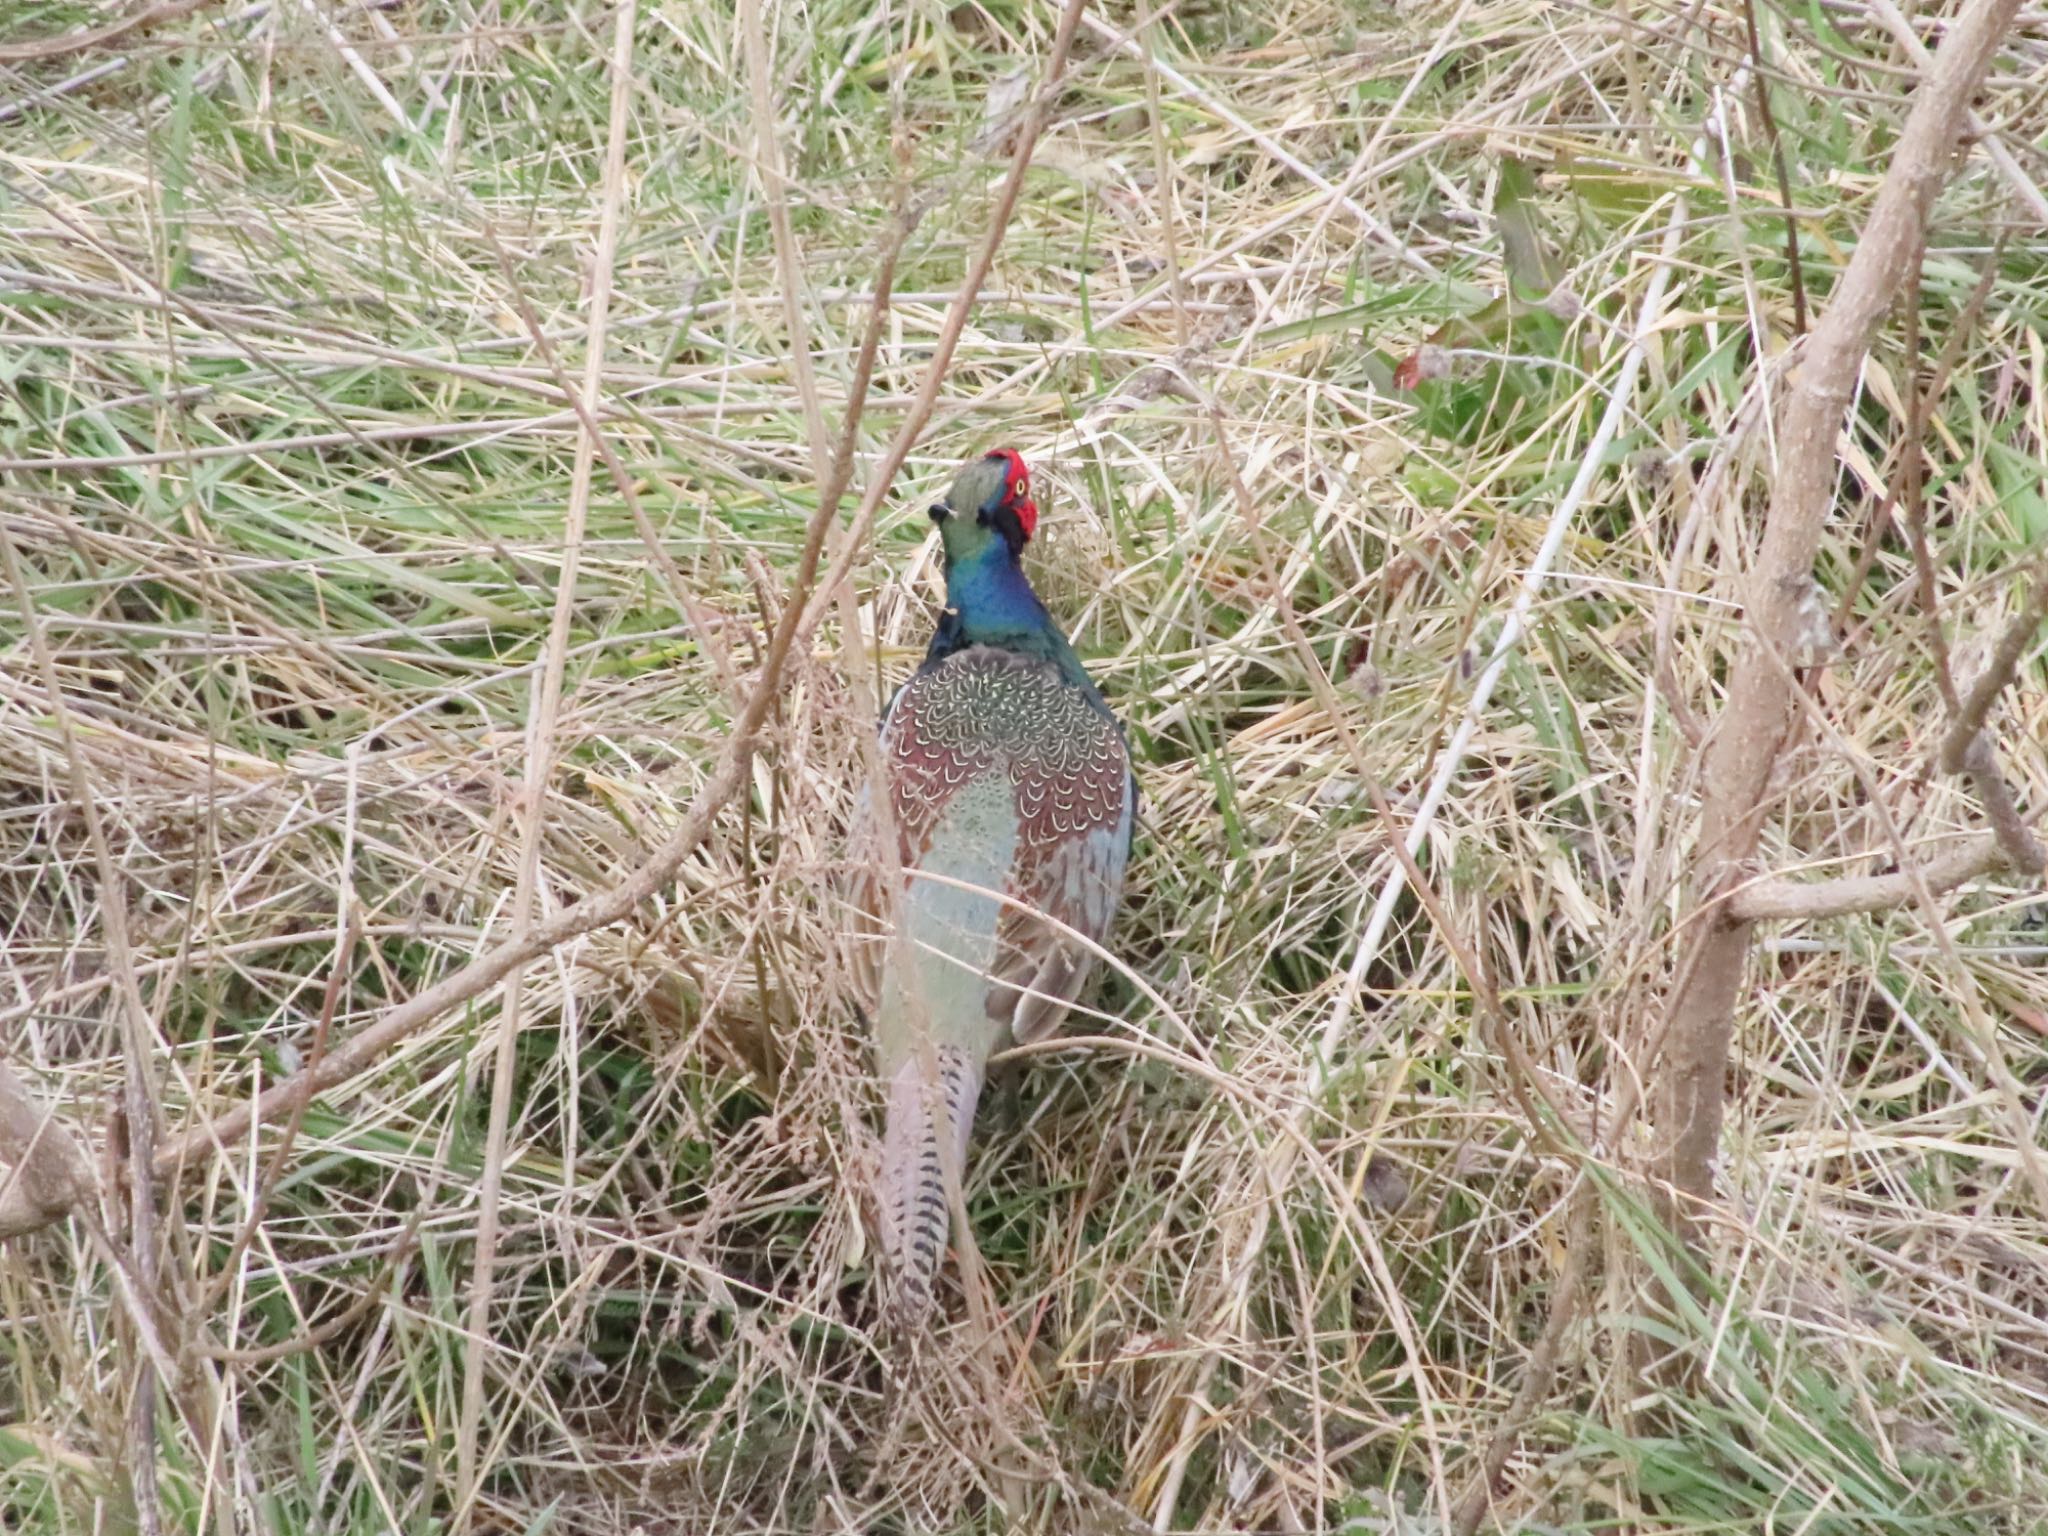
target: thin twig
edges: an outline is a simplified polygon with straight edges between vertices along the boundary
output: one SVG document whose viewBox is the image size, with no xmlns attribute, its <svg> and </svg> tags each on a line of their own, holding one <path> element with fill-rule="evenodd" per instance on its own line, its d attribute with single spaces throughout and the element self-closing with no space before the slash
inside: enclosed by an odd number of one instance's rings
<svg viewBox="0 0 2048 1536">
<path fill-rule="evenodd" d="M 2012 683 L 2023 655 L 2035 643 L 2044 621 L 2048 621 L 2048 558 L 2035 561 L 2032 588 L 2020 610 L 2003 632 L 1983 670 L 1961 700 L 1941 748 L 1941 764 L 1945 772 L 1955 773 L 1962 770 L 1970 746 L 1983 732 L 1990 712 L 1999 695 Z"/>
<path fill-rule="evenodd" d="M 1055 36 L 1040 89 L 1019 128 L 1008 171 L 991 210 L 988 233 L 969 266 L 932 347 L 926 372 L 905 420 L 883 456 L 853 518 L 844 547 L 802 610 L 800 633 L 807 638 L 821 622 L 840 583 L 846 579 L 890 485 L 935 407 L 945 374 L 1013 214 L 1031 158 L 1063 76 L 1077 26 L 1086 7 L 1086 0 L 1068 0 Z"/>
<path fill-rule="evenodd" d="M 303 1125 L 311 1094 L 302 1094 L 289 1111 L 284 1125 L 263 1172 L 250 1195 L 240 1227 L 216 1267 L 213 1282 L 204 1290 L 198 1311 L 201 1316 L 212 1314 L 262 1221 L 274 1189 L 287 1164 Z M 334 1017 L 348 976 L 351 957 L 360 935 L 360 915 L 347 907 L 344 887 L 343 914 L 333 959 L 307 1055 L 308 1064 L 315 1067 L 324 1059 Z"/>
<path fill-rule="evenodd" d="M 159 1312 L 156 1190 L 159 1174 L 152 1156 L 158 1140 L 159 1112 L 153 1089 L 156 1030 L 138 981 L 130 935 L 126 874 L 114 857 L 47 636 L 11 534 L 0 523 L 0 552 L 65 751 L 73 800 L 84 821 L 98 876 L 98 905 L 109 967 L 116 978 L 115 1006 L 123 1048 L 124 1084 L 122 1112 L 127 1138 L 128 1250 L 139 1310 L 154 1321 Z M 160 1385 L 170 1385 L 147 1349 L 136 1350 L 128 1429 L 131 1452 L 129 1471 L 137 1518 L 146 1536 L 155 1536 L 160 1527 L 157 1475 L 156 1410 Z"/>
<path fill-rule="evenodd" d="M 511 915 L 515 937 L 531 933 L 538 884 L 546 786 L 553 772 L 555 737 L 580 560 L 592 492 L 593 473 L 601 436 L 587 415 L 599 397 L 624 187 L 628 108 L 633 87 L 632 53 L 638 0 L 625 0 L 615 15 L 609 112 L 599 230 L 592 271 L 579 435 L 564 529 L 561 560 L 543 666 L 533 683 L 524 775 L 515 794 L 514 814 L 522 836 Z M 457 1427 L 457 1464 L 453 1498 L 453 1527 L 459 1534 L 471 1528 L 477 1490 L 477 1436 L 484 1395 L 484 1361 L 489 1343 L 503 1177 L 518 1039 L 524 1004 L 524 966 L 507 973 L 497 1029 L 464 1352 L 463 1388 Z"/>
<path fill-rule="evenodd" d="M 1794 336 L 1803 336 L 1808 328 L 1808 310 L 1787 161 L 1781 136 L 1771 108 L 1769 84 L 1756 13 L 1756 0 L 1742 0 L 1742 11 L 1747 32 L 1750 57 L 1754 65 L 1753 78 L 1754 99 L 1770 150 L 1780 197 L 1780 213 L 1784 226 L 1787 265 L 1794 313 Z"/>
<path fill-rule="evenodd" d="M 1978 732 L 1962 755 L 1962 766 L 1983 805 L 1985 816 L 2000 844 L 2004 856 L 2015 868 L 2036 876 L 2048 867 L 2048 852 L 2029 831 L 2014 794 L 2003 773 L 1989 732 Z"/>
<path fill-rule="evenodd" d="M 1562 1245 L 1563 1259 L 1552 1281 L 1550 1304 L 1543 1326 L 1531 1348 L 1520 1388 L 1495 1425 L 1475 1476 L 1457 1508 L 1450 1528 L 1455 1536 L 1474 1536 L 1491 1510 L 1497 1485 L 1516 1446 L 1553 1388 L 1564 1338 L 1577 1312 L 1578 1298 L 1593 1247 L 1592 1219 L 1598 1198 L 1598 1183 L 1582 1176 L 1568 1206 Z"/>
<path fill-rule="evenodd" d="M 424 1200 L 416 1203 L 390 1250 L 389 1257 L 377 1271 L 367 1288 L 340 1312 L 294 1336 L 273 1344 L 239 1347 L 197 1340 L 195 1351 L 221 1363 L 243 1369 L 265 1365 L 324 1347 L 370 1314 L 381 1303 L 416 1241 L 418 1230 L 433 1205 Z"/>
<path fill-rule="evenodd" d="M 1990 834 L 1973 834 L 1954 848 L 1896 872 L 1809 882 L 1774 877 L 1738 887 L 1728 897 L 1727 908 L 1738 920 L 1750 922 L 1811 920 L 1892 910 L 1911 904 L 1921 889 L 1940 895 L 1995 869 L 2005 860 L 1998 839 Z"/>
<path fill-rule="evenodd" d="M 1851 649 L 1860 632 L 1848 629 L 1848 622 L 1891 519 L 1889 510 L 1895 500 L 1913 509 L 1907 522 L 1918 530 L 1913 537 L 1924 542 L 1924 526 L 1919 511 L 1924 493 L 1924 428 L 1943 394 L 1995 286 L 2008 234 L 2002 230 L 1981 266 L 1977 282 L 1949 334 L 1924 388 L 1917 381 L 1921 270 L 1925 247 L 1900 301 L 1906 333 L 1904 352 L 1909 367 L 1907 414 L 1902 436 L 1894 451 L 1899 459 L 1897 474 L 1905 490 L 1895 498 L 1887 474 L 1885 494 L 1873 516 L 1859 557 L 1836 607 L 1836 628 L 1843 633 L 1843 649 Z M 1946 649 L 1939 632 L 1937 600 L 1927 579 L 1931 573 L 1923 573 L 1922 597 L 1936 630 L 1935 643 L 1938 655 L 1937 679 L 1953 709 L 1953 680 L 1947 669 Z M 1915 544 L 1916 568 L 1923 550 Z"/>
<path fill-rule="evenodd" d="M 95 49 L 116 41 L 134 31 L 176 20 L 199 8 L 207 0 L 158 0 L 124 19 L 98 28 L 33 41 L 0 43 L 0 66 L 33 63 Z"/>
<path fill-rule="evenodd" d="M 1564 1259 L 1555 1276 L 1546 1320 L 1533 1344 L 1517 1395 L 1492 1428 L 1478 1469 L 1452 1514 L 1449 1527 L 1455 1536 L 1473 1536 L 1486 1516 L 1509 1457 L 1552 1390 L 1564 1336 L 1577 1312 L 1578 1295 L 1592 1250 L 1592 1221 L 1598 1185 L 1581 1172 L 1571 1196 L 1563 1242 Z M 1533 1140 L 1557 1157 L 1575 1163 L 1588 1152 L 1570 1139 L 1571 1121 L 1541 1075 L 1503 1007 L 1497 988 L 1476 947 L 1462 938 L 1410 850 L 1397 838 L 1388 843 L 1436 932 L 1470 982 L 1496 1044 L 1510 1063 L 1509 1087 L 1523 1110 Z M 1368 779 L 1368 788 L 1384 825 L 1393 825 L 1396 818 L 1379 785 Z"/>
</svg>

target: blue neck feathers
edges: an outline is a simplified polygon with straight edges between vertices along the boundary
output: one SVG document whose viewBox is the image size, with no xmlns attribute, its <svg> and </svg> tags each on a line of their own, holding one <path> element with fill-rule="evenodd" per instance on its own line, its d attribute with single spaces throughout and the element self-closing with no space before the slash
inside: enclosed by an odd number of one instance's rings
<svg viewBox="0 0 2048 1536">
<path fill-rule="evenodd" d="M 1053 629 L 1052 620 L 1004 541 L 991 538 L 978 553 L 965 559 L 947 562 L 947 610 L 957 613 L 969 642 L 999 643 L 1008 638 Z"/>
<path fill-rule="evenodd" d="M 1018 651 L 1053 661 L 1067 678 L 1099 698 L 1079 659 L 1037 596 L 1005 541 L 996 537 L 970 557 L 949 561 L 946 570 L 946 605 L 925 660 L 928 667 L 969 646 L 985 645 Z"/>
</svg>

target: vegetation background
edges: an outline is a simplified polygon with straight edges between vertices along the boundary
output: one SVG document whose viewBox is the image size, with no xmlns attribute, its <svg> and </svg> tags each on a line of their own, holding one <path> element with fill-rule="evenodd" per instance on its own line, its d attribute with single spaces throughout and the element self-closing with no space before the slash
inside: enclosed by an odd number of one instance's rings
<svg viewBox="0 0 2048 1536">
<path fill-rule="evenodd" d="M 176 1169 L 139 1230 L 121 1201 L 0 1248 L 0 1526 L 12 1531 L 1118 1531 L 1443 1531 L 1502 1433 L 1494 1520 L 1518 1531 L 2034 1532 L 2048 1516 L 2048 1219 L 2032 1181 L 2048 1074 L 2048 913 L 2033 882 L 1993 875 L 1915 911 L 1771 926 L 1740 1008 L 1712 1286 L 1685 1300 L 1648 1212 L 1636 1102 L 1673 935 L 1697 761 L 1680 723 L 1729 689 L 1736 592 L 1788 344 L 1847 260 L 1946 6 L 1904 17 L 1885 0 L 1191 4 L 1091 8 L 929 428 L 858 541 L 848 594 L 792 657 L 741 794 L 659 897 L 449 1012 L 262 1137 Z M 89 49 L 45 44 L 135 13 L 71 0 L 12 0 L 0 30 L 0 997 L 7 1063 L 101 1151 L 190 1130 L 309 1062 L 529 920 L 619 885 L 706 785 L 786 597 L 818 489 L 756 142 L 778 141 L 825 424 L 840 422 L 896 207 L 910 210 L 847 502 L 870 490 L 992 210 L 1060 14 L 1052 3 L 639 4 L 613 129 L 615 8 L 556 0 L 179 2 Z M 1044 519 L 1032 572 L 1130 726 L 1147 808 L 1095 1045 L 1043 1054 L 977 1142 L 968 1194 L 980 1264 L 913 1389 L 893 1390 L 873 1330 L 859 1193 L 875 1152 L 863 1040 L 843 1001 L 842 836 L 877 695 L 915 663 L 938 591 L 923 507 L 959 459 L 1002 442 L 1032 460 Z M 1966 678 L 2021 600 L 2012 575 L 2048 535 L 2048 258 L 2026 192 L 2048 173 L 2048 14 L 2023 15 L 1976 107 L 1982 141 L 1963 162 L 1854 400 L 1821 582 L 1842 647 L 1813 684 L 1836 729 L 1789 762 L 1771 867 L 1854 872 L 1975 825 L 1966 787 L 1926 768 L 1940 718 L 1938 636 Z M 1438 915 L 1405 894 L 1361 947 L 1409 826 L 1563 496 L 1590 454 L 1597 468 L 1418 854 Z M 2048 804 L 2048 697 L 2035 644 L 1999 725 L 2020 806 Z M 1649 283 L 1669 285 L 1617 438 L 1595 439 Z M 599 415 L 622 478 L 592 456 L 575 408 L 602 297 Z M 470 1310 L 479 1216 L 495 1184 L 502 1214 L 481 1314 Z M 505 1131 L 490 1134 L 497 1038 L 516 994 Z M 750 24 L 774 90 L 765 118 L 747 88 Z M 1640 1370 L 1646 1343 L 1692 1362 L 1678 1377 Z M 1493 1016 L 1448 934 L 1499 990 Z"/>
</svg>

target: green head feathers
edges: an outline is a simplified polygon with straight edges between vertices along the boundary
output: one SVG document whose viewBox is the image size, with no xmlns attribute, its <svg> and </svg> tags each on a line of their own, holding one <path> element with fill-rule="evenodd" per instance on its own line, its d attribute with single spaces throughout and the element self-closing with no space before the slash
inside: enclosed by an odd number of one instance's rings
<svg viewBox="0 0 2048 1536">
<path fill-rule="evenodd" d="M 959 471 L 945 499 L 931 508 L 931 516 L 940 527 L 949 562 L 969 561 L 984 554 L 992 540 L 1001 537 L 1015 560 L 1036 529 L 1037 509 L 1030 497 L 1029 473 L 1020 455 L 1010 449 L 998 449 L 969 462 Z"/>
</svg>

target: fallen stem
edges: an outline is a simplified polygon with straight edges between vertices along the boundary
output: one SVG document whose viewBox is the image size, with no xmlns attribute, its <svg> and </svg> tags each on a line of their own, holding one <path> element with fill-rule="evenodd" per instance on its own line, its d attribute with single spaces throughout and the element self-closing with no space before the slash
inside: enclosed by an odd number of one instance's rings
<svg viewBox="0 0 2048 1536">
<path fill-rule="evenodd" d="M 1727 897 L 1727 912 L 1742 922 L 1807 920 L 1891 910 L 1914 903 L 1921 887 L 1938 896 L 1999 867 L 2006 858 L 1995 835 L 1975 834 L 1957 847 L 1909 869 L 1897 872 L 1810 882 L 1775 877 L 1737 888 Z"/>
</svg>

